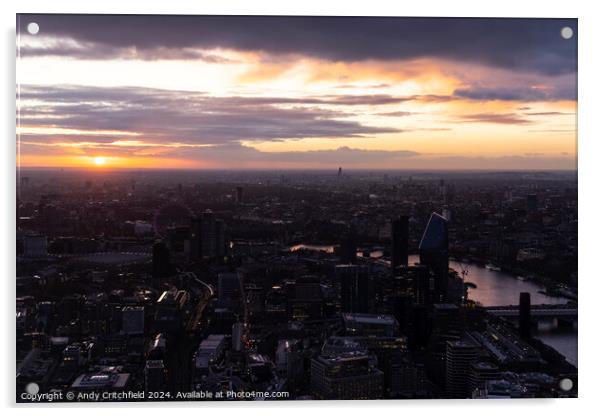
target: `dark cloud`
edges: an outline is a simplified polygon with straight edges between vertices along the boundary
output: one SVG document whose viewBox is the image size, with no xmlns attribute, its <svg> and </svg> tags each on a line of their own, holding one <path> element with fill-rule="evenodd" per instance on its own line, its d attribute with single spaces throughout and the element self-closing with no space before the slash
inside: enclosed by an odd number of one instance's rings
<svg viewBox="0 0 602 416">
<path fill-rule="evenodd" d="M 476 114 L 472 114 L 460 116 L 459 119 L 463 122 L 487 123 L 504 124 L 513 124 L 518 125 L 531 124 L 532 121 L 522 118 L 516 114 L 510 113 L 480 113 Z"/>
<path fill-rule="evenodd" d="M 343 119 L 354 114 L 336 110 L 322 108 L 316 104 L 354 105 L 365 104 L 383 104 L 398 102 L 398 98 L 384 95 L 370 96 L 328 96 L 324 98 L 296 99 L 273 97 L 211 97 L 201 93 L 128 87 L 112 88 L 70 86 L 57 86 L 47 87 L 22 85 L 20 91 L 21 106 L 20 123 L 24 126 L 47 126 L 88 131 L 101 130 L 133 132 L 140 133 L 138 139 L 159 144 L 165 141 L 200 144 L 219 144 L 249 140 L 268 140 L 299 139 L 311 137 L 362 137 L 383 133 L 401 132 L 397 129 L 371 126 Z M 28 105 L 29 100 L 42 101 L 35 105 Z M 71 140 L 81 140 L 82 136 L 72 135 Z M 136 137 L 125 136 L 135 141 Z"/>
<path fill-rule="evenodd" d="M 412 115 L 417 113 L 415 113 L 406 111 L 392 111 L 394 112 L 389 112 L 375 113 L 375 115 L 383 116 L 398 117 L 404 117 Z"/>
<path fill-rule="evenodd" d="M 72 38 L 92 46 L 84 52 L 58 46 L 56 50 L 21 50 L 23 54 L 58 54 L 65 56 L 104 58 L 115 52 L 144 54 L 148 51 L 224 48 L 260 51 L 276 54 L 300 54 L 337 61 L 360 61 L 369 59 L 392 60 L 431 57 L 482 63 L 490 66 L 549 74 L 562 74 L 576 72 L 577 35 L 567 41 L 560 36 L 560 30 L 565 26 L 571 26 L 577 34 L 577 19 L 431 18 L 347 17 L 198 16 L 118 15 L 51 15 L 21 14 L 17 16 L 19 30 L 25 35 L 27 23 L 34 21 L 40 24 L 40 33 L 48 36 Z"/>
<path fill-rule="evenodd" d="M 441 103 L 453 101 L 460 98 L 449 95 L 422 94 L 424 95 L 415 95 L 411 97 L 413 100 L 426 103 Z"/>
<path fill-rule="evenodd" d="M 526 115 L 533 116 L 553 116 L 570 115 L 574 115 L 574 113 L 564 112 L 550 111 L 546 111 L 548 112 L 527 112 L 523 113 Z"/>
<path fill-rule="evenodd" d="M 155 89 L 151 88 L 123 87 L 117 89 L 98 87 L 91 87 L 69 86 L 64 85 L 50 88 L 46 88 L 30 86 L 24 86 L 21 92 L 21 99 L 33 98 L 44 101 L 64 103 L 72 103 L 86 101 L 96 101 L 111 100 L 115 98 L 115 91 L 136 95 L 139 98 L 144 98 L 150 101 L 154 99 L 170 99 L 181 97 L 199 100 L 210 99 L 205 93 L 199 92 Z M 325 95 L 314 97 L 293 98 L 276 96 L 248 96 L 244 97 L 236 96 L 226 97 L 230 100 L 242 100 L 247 105 L 337 105 L 346 106 L 395 104 L 420 99 L 416 96 L 402 97 L 385 94 L 363 95 L 350 95 Z M 221 99 L 215 96 L 214 101 L 218 101 Z"/>
<path fill-rule="evenodd" d="M 125 48 L 90 42 L 86 42 L 78 44 L 59 40 L 46 47 L 23 46 L 20 50 L 20 58 L 44 56 L 67 57 L 78 59 L 133 59 L 149 61 L 158 60 L 200 60 L 209 63 L 223 63 L 236 62 L 231 60 L 193 48 L 170 48 L 166 47 L 144 48 L 129 47 Z"/>
<path fill-rule="evenodd" d="M 490 100 L 495 101 L 544 101 L 567 100 L 576 100 L 576 88 L 560 88 L 555 86 L 548 88 L 538 88 L 526 86 L 513 88 L 506 86 L 494 88 L 487 88 L 475 87 L 459 89 L 455 90 L 453 95 L 459 98 L 484 101 Z"/>
</svg>

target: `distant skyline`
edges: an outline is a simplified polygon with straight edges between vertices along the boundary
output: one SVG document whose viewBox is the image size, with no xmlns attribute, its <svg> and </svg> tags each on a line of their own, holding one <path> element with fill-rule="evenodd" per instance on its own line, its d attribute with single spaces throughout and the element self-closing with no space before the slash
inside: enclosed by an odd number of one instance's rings
<svg viewBox="0 0 602 416">
<path fill-rule="evenodd" d="M 17 101 L 18 167 L 240 169 L 343 169 L 494 170 L 576 170 L 577 19 L 330 18 L 326 17 L 67 15 L 17 15 Z M 39 23 L 40 33 L 30 36 L 25 28 L 31 22 Z M 560 35 L 563 28 L 571 27 L 575 35 L 567 40 Z"/>
</svg>

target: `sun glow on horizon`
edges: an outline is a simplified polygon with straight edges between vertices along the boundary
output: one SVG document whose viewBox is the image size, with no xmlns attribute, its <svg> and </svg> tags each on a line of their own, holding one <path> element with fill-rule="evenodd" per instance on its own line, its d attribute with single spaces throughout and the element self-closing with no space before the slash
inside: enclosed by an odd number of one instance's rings
<svg viewBox="0 0 602 416">
<path fill-rule="evenodd" d="M 107 162 L 107 158 L 102 156 L 98 156 L 93 159 L 95 165 L 98 166 L 104 166 Z"/>
</svg>

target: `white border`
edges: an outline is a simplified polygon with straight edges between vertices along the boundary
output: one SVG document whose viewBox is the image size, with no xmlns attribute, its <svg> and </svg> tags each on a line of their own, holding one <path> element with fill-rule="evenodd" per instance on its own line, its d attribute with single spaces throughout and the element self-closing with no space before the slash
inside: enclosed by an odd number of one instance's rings
<svg viewBox="0 0 602 416">
<path fill-rule="evenodd" d="M 577 414 L 595 408 L 602 372 L 600 364 L 601 327 L 598 317 L 601 311 L 596 308 L 601 291 L 602 270 L 599 265 L 602 203 L 600 184 L 602 150 L 598 124 L 602 110 L 600 80 L 602 69 L 600 59 L 602 32 L 602 16 L 594 2 L 563 1 L 530 2 L 523 0 L 508 0 L 496 3 L 470 0 L 402 2 L 374 0 L 359 2 L 340 0 L 305 0 L 294 2 L 261 0 L 197 1 L 174 0 L 135 2 L 108 0 L 85 2 L 73 0 L 24 0 L 10 3 L 6 0 L 1 2 L 3 75 L 2 123 L 4 136 L 2 142 L 2 213 L 0 253 L 3 272 L 0 276 L 3 286 L 4 342 L 0 343 L 2 351 L 1 404 L 10 411 L 31 412 L 104 414 L 120 409 L 132 411 L 140 407 L 143 412 L 159 414 L 171 411 L 209 412 L 224 415 L 254 412 L 268 414 L 304 415 L 315 412 L 342 413 L 359 416 L 373 409 L 384 412 L 423 412 L 427 414 L 449 415 L 470 412 L 486 412 L 490 415 L 505 415 L 511 412 L 530 412 L 551 415 Z M 15 188 L 15 33 L 15 16 L 17 12 L 48 13 L 251 14 L 358 15 L 502 17 L 579 17 L 579 218 L 582 225 L 579 229 L 580 318 L 579 351 L 579 399 L 569 400 L 451 401 L 306 402 L 236 403 L 116 404 L 90 405 L 14 406 L 14 341 Z"/>
</svg>

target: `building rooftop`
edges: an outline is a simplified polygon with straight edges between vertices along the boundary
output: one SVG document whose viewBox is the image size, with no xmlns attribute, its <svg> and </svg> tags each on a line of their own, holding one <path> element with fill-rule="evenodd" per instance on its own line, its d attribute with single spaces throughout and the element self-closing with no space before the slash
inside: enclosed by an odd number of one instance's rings
<svg viewBox="0 0 602 416">
<path fill-rule="evenodd" d="M 364 314 L 358 313 L 346 313 L 341 315 L 346 323 L 362 324 L 377 325 L 395 325 L 396 321 L 394 317 L 390 315 Z"/>
</svg>

